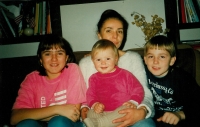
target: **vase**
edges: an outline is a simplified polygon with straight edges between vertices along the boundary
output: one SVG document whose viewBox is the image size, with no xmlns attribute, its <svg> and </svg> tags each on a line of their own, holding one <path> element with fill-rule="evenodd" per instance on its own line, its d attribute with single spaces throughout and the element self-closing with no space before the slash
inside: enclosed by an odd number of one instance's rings
<svg viewBox="0 0 200 127">
<path fill-rule="evenodd" d="M 32 36 L 33 34 L 33 29 L 29 27 L 29 25 L 26 26 L 28 27 L 23 30 L 24 35 L 28 36 Z"/>
</svg>

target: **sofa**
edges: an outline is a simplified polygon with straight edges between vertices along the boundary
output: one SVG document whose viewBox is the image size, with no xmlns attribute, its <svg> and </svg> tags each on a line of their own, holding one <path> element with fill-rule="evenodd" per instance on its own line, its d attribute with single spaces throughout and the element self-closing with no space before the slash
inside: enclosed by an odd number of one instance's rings
<svg viewBox="0 0 200 127">
<path fill-rule="evenodd" d="M 29 57 L 24 57 L 8 58 L 0 59 L 0 127 L 12 127 L 9 123 L 10 119 L 11 109 L 17 95 L 18 90 L 20 86 L 20 84 L 28 73 L 35 70 L 37 66 L 37 57 L 35 56 L 27 56 Z M 177 60 L 175 64 L 175 66 L 181 67 L 182 68 L 192 75 L 196 80 L 199 86 L 200 86 L 200 52 L 191 48 L 191 46 L 183 44 L 181 44 L 177 46 Z M 90 53 L 90 51 L 78 51 L 74 52 L 74 53 L 76 57 L 77 63 L 78 65 L 79 60 L 86 54 Z M 143 49 L 141 48 L 135 48 L 131 49 L 127 49 L 137 52 L 141 55 L 142 58 L 143 54 Z"/>
</svg>

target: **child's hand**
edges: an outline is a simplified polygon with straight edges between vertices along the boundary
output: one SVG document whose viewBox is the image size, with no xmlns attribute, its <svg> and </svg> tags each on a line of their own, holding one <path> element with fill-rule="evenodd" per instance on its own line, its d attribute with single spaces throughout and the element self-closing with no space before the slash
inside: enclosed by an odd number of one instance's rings
<svg viewBox="0 0 200 127">
<path fill-rule="evenodd" d="M 66 104 L 64 105 L 57 105 L 58 108 L 59 106 L 59 111 L 57 110 L 58 111 L 58 115 L 64 116 L 68 118 L 74 122 L 77 122 L 75 121 L 79 120 L 80 116 L 80 109 L 75 106 L 77 105 L 71 104 Z"/>
<path fill-rule="evenodd" d="M 123 103 L 123 105 L 124 105 L 131 108 L 136 108 L 138 107 L 134 104 L 128 101 L 128 102 Z"/>
<path fill-rule="evenodd" d="M 87 107 L 83 107 L 81 110 L 81 117 L 83 121 L 85 118 L 87 118 L 87 113 L 89 109 Z"/>
<path fill-rule="evenodd" d="M 157 119 L 158 122 L 162 121 L 162 122 L 170 124 L 177 125 L 178 123 L 181 119 L 181 114 L 178 113 L 180 112 L 165 112 L 163 116 Z"/>
<path fill-rule="evenodd" d="M 101 103 L 99 103 L 99 102 L 95 104 L 93 109 L 95 109 L 93 110 L 97 113 L 102 113 L 104 110 L 105 106 Z"/>
</svg>

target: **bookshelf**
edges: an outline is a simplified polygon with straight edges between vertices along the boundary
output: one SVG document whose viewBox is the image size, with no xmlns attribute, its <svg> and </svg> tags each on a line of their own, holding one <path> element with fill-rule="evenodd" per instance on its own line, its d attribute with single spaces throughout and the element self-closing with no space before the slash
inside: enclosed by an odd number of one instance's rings
<svg viewBox="0 0 200 127">
<path fill-rule="evenodd" d="M 177 44 L 178 44 L 182 43 L 180 37 L 180 30 L 184 30 L 200 28 L 200 22 L 185 22 L 185 23 L 180 19 L 182 19 L 180 3 L 181 0 L 164 0 L 165 6 L 166 23 L 166 27 L 170 29 L 170 32 L 166 35 L 169 37 Z M 194 7 L 197 13 L 197 15 L 200 21 L 200 8 L 198 7 L 197 0 L 190 0 L 194 3 Z M 191 41 L 193 41 L 192 39 Z"/>
<path fill-rule="evenodd" d="M 62 35 L 61 21 L 60 14 L 60 3 L 57 1 L 51 0 L 32 0 L 26 1 L 22 0 L 14 1 L 8 1 L 4 0 L 6 1 L 0 1 L 7 6 L 12 5 L 14 5 L 18 7 L 20 3 L 23 3 L 25 5 L 31 2 L 34 4 L 45 1 L 47 2 L 48 1 L 50 6 L 50 14 L 51 28 L 52 34 L 55 34 Z M 11 37 L 13 36 L 8 37 L 0 38 L 0 45 L 16 44 L 23 43 L 35 42 L 39 42 L 41 39 L 45 34 L 38 34 L 36 35 L 29 36 L 21 35 L 23 36 Z"/>
<path fill-rule="evenodd" d="M 13 5 L 17 6 L 22 2 L 34 2 L 49 1 L 50 5 L 50 9 L 51 21 L 52 34 L 57 34 L 61 36 L 62 36 L 61 18 L 60 15 L 60 5 L 76 4 L 91 3 L 99 2 L 114 1 L 119 1 L 117 0 L 65 0 L 67 1 L 53 0 L 19 0 L 12 1 L 6 0 L 2 0 L 1 2 L 7 5 Z M 16 44 L 23 43 L 37 42 L 40 41 L 43 36 L 44 35 L 36 35 L 32 36 L 28 36 L 14 37 L 4 38 L 0 38 L 0 45 Z"/>
</svg>

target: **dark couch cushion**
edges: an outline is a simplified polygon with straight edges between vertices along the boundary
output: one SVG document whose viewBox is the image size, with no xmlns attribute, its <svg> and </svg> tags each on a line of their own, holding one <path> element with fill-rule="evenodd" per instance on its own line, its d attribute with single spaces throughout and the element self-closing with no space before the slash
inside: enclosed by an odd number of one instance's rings
<svg viewBox="0 0 200 127">
<path fill-rule="evenodd" d="M 31 56 L 27 57 L 20 57 L 14 58 L 0 59 L 0 105 L 1 103 L 0 112 L 0 127 L 2 127 L 6 124 L 9 125 L 12 106 L 14 102 L 17 95 L 17 93 L 21 83 L 27 74 L 35 70 L 36 70 L 37 64 L 37 60 L 36 56 Z"/>
</svg>

